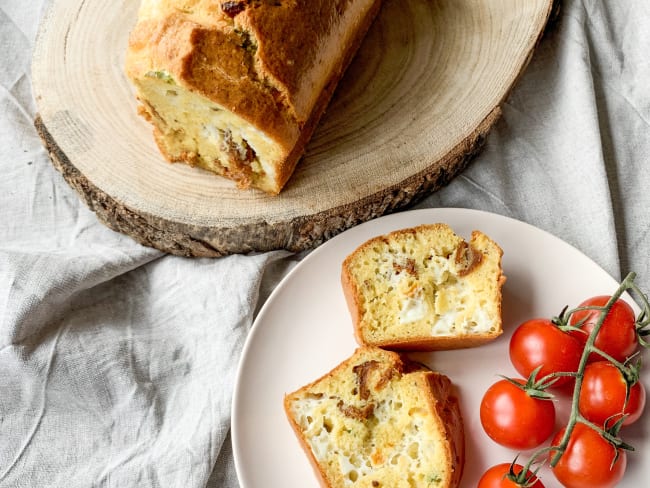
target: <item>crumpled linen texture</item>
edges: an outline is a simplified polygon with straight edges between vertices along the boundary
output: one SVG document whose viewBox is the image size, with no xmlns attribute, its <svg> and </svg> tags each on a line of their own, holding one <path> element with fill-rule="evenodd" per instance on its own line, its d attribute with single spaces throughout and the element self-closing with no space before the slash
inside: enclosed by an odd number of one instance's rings
<svg viewBox="0 0 650 488">
<path fill-rule="evenodd" d="M 305 256 L 279 251 L 213 259 L 188 259 L 165 255 L 103 227 L 52 167 L 32 124 L 37 109 L 31 94 L 30 56 L 45 1 L 0 0 L 0 292 L 0 487 L 238 487 L 229 436 L 232 395 L 238 359 L 255 315 L 276 284 Z M 451 184 L 419 202 L 416 207 L 461 207 L 487 210 L 531 223 L 573 244 L 616 278 L 636 270 L 641 288 L 650 290 L 650 62 L 650 3 L 644 0 L 620 2 L 566 0 L 554 27 L 547 32 L 526 71 L 503 105 L 503 114 L 479 156 Z"/>
</svg>

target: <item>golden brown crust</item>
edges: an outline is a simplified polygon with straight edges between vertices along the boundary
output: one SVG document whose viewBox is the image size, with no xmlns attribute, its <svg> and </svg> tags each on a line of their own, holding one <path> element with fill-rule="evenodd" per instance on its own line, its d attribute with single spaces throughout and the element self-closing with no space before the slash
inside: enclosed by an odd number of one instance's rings
<svg viewBox="0 0 650 488">
<path fill-rule="evenodd" d="M 294 417 L 290 413 L 290 397 L 286 394 L 283 401 L 285 413 L 302 449 L 307 456 L 319 483 L 324 488 L 331 488 L 327 481 L 326 476 L 309 445 Z"/>
<path fill-rule="evenodd" d="M 421 352 L 460 349 L 478 347 L 492 341 L 501 334 L 501 331 L 498 335 L 492 334 L 477 335 L 467 336 L 469 335 L 453 337 L 449 336 L 429 337 L 411 338 L 399 340 L 393 340 L 373 343 L 373 345 L 387 349 L 399 351 Z M 355 337 L 359 337 L 364 332 L 360 331 L 356 333 Z"/>
<path fill-rule="evenodd" d="M 458 398 L 452 391 L 453 387 L 448 377 L 439 373 L 431 372 L 426 376 L 429 383 L 430 393 L 429 401 L 432 405 L 440 422 L 440 427 L 449 442 L 446 444 L 447 450 L 448 463 L 452 468 L 453 477 L 450 486 L 454 487 L 459 485 L 464 470 L 465 454 L 464 426 Z"/>
<path fill-rule="evenodd" d="M 359 246 L 343 261 L 341 271 L 341 286 L 351 317 L 355 339 L 360 344 L 370 344 L 381 348 L 405 351 L 430 351 L 477 347 L 493 340 L 504 332 L 501 325 L 502 303 L 502 287 L 506 280 L 500 265 L 503 251 L 496 243 L 480 231 L 472 231 L 470 242 L 461 241 L 452 258 L 459 267 L 459 277 L 469 276 L 478 269 L 486 258 L 478 248 L 489 249 L 494 252 L 499 264 L 497 270 L 499 276 L 493 277 L 496 283 L 496 296 L 493 304 L 497 307 L 498 325 L 496 330 L 483 333 L 472 332 L 471 334 L 462 332 L 451 335 L 431 335 L 394 337 L 383 340 L 369 339 L 363 319 L 366 306 L 362 303 L 360 285 L 353 275 L 352 264 L 376 246 L 398 241 L 405 236 L 415 236 L 423 230 L 442 233 L 449 232 L 447 224 L 437 223 L 396 230 L 387 235 L 381 235 L 370 239 Z M 409 269 L 408 258 L 399 270 L 411 274 L 418 273 Z"/>
<path fill-rule="evenodd" d="M 278 194 L 293 172 L 344 71 L 351 60 L 379 9 L 380 0 L 312 0 L 308 2 L 261 0 L 210 1 L 198 0 L 188 9 L 172 1 L 162 2 L 162 17 L 139 21 L 130 36 L 126 70 L 131 79 L 137 79 L 149 71 L 164 68 L 178 84 L 235 114 L 275 141 L 282 149 L 283 159 L 276 163 L 274 187 L 263 189 Z M 323 53 L 322 48 L 339 37 L 339 23 L 347 13 L 353 12 L 361 5 L 362 16 L 352 15 L 351 24 L 344 27 L 354 33 L 345 43 Z M 239 185 L 245 188 L 248 178 L 240 178 Z M 192 161 L 166 154 L 167 159 Z"/>
<path fill-rule="evenodd" d="M 132 52 L 145 51 L 150 66 L 144 68 L 135 64 L 126 65 L 133 79 L 142 73 L 163 65 L 174 78 L 176 82 L 200 94 L 255 125 L 290 150 L 299 133 L 299 126 L 287 111 L 281 100 L 271 88 L 262 84 L 254 70 L 251 54 L 246 48 L 243 37 L 235 33 L 234 27 L 226 27 L 223 31 L 213 26 L 205 26 L 189 19 L 183 13 L 172 13 L 156 22 L 148 21 L 137 24 L 130 37 L 129 48 Z"/>
<path fill-rule="evenodd" d="M 325 488 L 334 488 L 327 480 L 327 476 L 311 448 L 292 411 L 292 401 L 304 395 L 312 395 L 312 398 L 322 398 L 326 393 L 313 393 L 323 381 L 336 378 L 351 367 L 360 385 L 371 370 L 383 371 L 382 375 L 375 379 L 374 387 L 377 391 L 385 386 L 384 380 L 399 379 L 406 375 L 412 375 L 416 379 L 412 384 L 420 396 L 419 408 L 423 408 L 427 412 L 426 417 L 434 425 L 441 449 L 435 452 L 439 465 L 445 466 L 449 473 L 448 482 L 439 486 L 443 488 L 455 488 L 459 486 L 463 471 L 465 458 L 465 443 L 463 421 L 459 402 L 451 380 L 442 373 L 433 371 L 426 366 L 412 361 L 401 353 L 384 350 L 371 346 L 359 346 L 349 358 L 344 360 L 333 369 L 319 378 L 284 397 L 284 409 L 291 426 L 308 458 L 321 485 Z M 381 464 L 382 455 L 377 451 L 378 458 L 372 461 L 376 464 Z M 353 418 L 357 412 L 351 412 Z M 370 358 L 359 362 L 364 357 Z"/>
<path fill-rule="evenodd" d="M 359 327 L 361 316 L 360 310 L 361 306 L 359 299 L 359 295 L 356 291 L 356 287 L 352 276 L 346 263 L 352 256 L 350 256 L 343 262 L 341 277 L 341 284 L 343 293 L 352 321 L 354 335 L 358 344 L 363 344 L 362 332 Z"/>
</svg>

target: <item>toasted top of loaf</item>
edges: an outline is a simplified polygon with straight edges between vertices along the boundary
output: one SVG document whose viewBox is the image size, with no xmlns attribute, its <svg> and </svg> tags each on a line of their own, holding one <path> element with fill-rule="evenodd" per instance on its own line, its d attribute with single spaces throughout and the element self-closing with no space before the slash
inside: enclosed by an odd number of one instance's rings
<svg viewBox="0 0 650 488">
<path fill-rule="evenodd" d="M 323 377 L 285 397 L 285 409 L 291 424 L 310 459 L 323 486 L 328 487 L 410 488 L 425 487 L 449 488 L 459 486 L 464 460 L 464 437 L 462 420 L 458 402 L 453 394 L 450 380 L 445 376 L 405 360 L 397 353 L 373 347 L 359 347 L 352 356 Z"/>
<path fill-rule="evenodd" d="M 418 350 L 450 349 L 475 346 L 498 337 L 502 332 L 501 305 L 501 289 L 505 279 L 501 266 L 502 250 L 495 242 L 479 231 L 473 231 L 469 244 L 447 225 L 439 223 L 400 230 L 368 240 L 346 258 L 342 266 L 342 286 L 353 320 L 358 343 L 397 349 Z"/>
<path fill-rule="evenodd" d="M 199 0 L 186 1 L 170 0 L 142 0 L 137 23 L 130 36 L 126 67 L 128 76 L 133 80 L 147 76 L 167 78 L 206 97 L 257 127 L 289 150 L 294 146 L 301 128 L 308 119 L 319 96 L 330 79 L 329 75 L 350 43 L 357 42 L 355 35 L 356 24 L 364 21 L 366 12 L 379 4 L 374 0 L 312 0 L 308 1 L 238 0 L 229 1 Z"/>
</svg>

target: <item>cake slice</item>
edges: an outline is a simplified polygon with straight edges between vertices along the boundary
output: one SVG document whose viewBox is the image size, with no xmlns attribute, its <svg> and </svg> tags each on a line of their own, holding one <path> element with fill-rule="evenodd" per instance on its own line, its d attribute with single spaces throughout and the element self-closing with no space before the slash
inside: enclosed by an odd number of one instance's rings
<svg viewBox="0 0 650 488">
<path fill-rule="evenodd" d="M 451 381 L 441 373 L 433 372 L 418 364 L 410 362 L 397 353 L 374 347 L 359 347 L 352 356 L 323 377 L 284 397 L 285 411 L 292 426 L 315 469 L 322 486 L 330 488 L 348 487 L 391 488 L 443 488 L 458 487 L 463 470 L 464 456 L 464 439 L 463 424 L 457 398 L 453 395 Z"/>
<path fill-rule="evenodd" d="M 137 23 L 131 33 L 126 56 L 126 74 L 135 87 L 141 114 L 154 126 L 154 135 L 160 150 L 169 161 L 182 161 L 233 179 L 240 188 L 254 187 L 273 194 L 279 193 L 292 173 L 333 93 L 338 82 L 361 42 L 379 9 L 380 0 L 191 0 L 142 0 Z"/>
<path fill-rule="evenodd" d="M 469 242 L 460 237 L 446 224 L 438 223 L 400 230 L 371 239 L 360 246 L 343 261 L 341 278 L 344 293 L 352 318 L 357 341 L 361 344 L 406 350 L 429 350 L 450 349 L 477 346 L 494 339 L 502 333 L 501 304 L 502 300 L 501 289 L 505 279 L 501 265 L 502 249 L 482 232 L 474 231 Z"/>
</svg>

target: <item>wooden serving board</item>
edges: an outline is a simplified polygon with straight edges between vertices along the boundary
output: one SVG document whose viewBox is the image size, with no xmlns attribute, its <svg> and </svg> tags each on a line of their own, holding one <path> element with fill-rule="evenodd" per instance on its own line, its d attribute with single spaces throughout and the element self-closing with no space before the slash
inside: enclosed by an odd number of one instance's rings
<svg viewBox="0 0 650 488">
<path fill-rule="evenodd" d="M 39 114 L 35 123 L 54 164 L 102 222 L 144 244 L 178 255 L 210 256 L 285 248 L 294 252 L 313 247 L 349 227 L 400 208 L 443 185 L 462 171 L 500 115 L 500 106 L 528 62 L 552 12 L 553 0 L 384 0 L 382 10 L 336 92 L 293 177 L 279 196 L 270 196 L 256 190 L 238 190 L 229 180 L 180 164 L 166 164 L 153 141 L 151 127 L 136 114 L 136 102 L 123 70 L 128 35 L 136 20 L 139 0 L 59 0 L 51 2 L 42 21 L 33 56 L 33 89 Z"/>
</svg>

